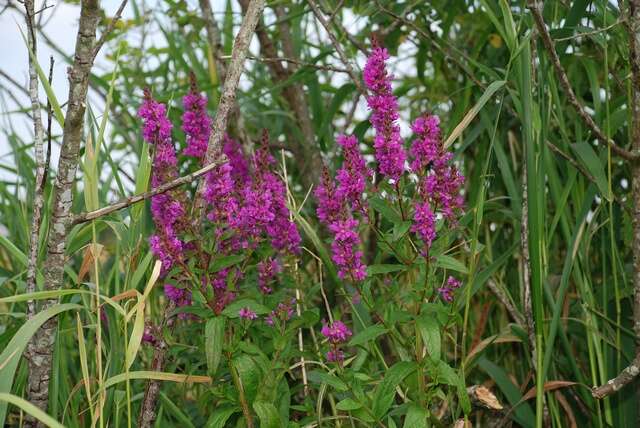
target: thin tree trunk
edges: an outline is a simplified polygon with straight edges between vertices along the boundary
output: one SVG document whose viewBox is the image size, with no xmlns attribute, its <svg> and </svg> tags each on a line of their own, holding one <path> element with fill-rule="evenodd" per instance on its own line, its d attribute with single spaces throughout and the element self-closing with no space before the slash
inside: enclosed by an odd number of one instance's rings
<svg viewBox="0 0 640 428">
<path fill-rule="evenodd" d="M 74 61 L 68 72 L 70 86 L 57 176 L 53 191 L 53 208 L 50 222 L 47 253 L 44 269 L 45 289 L 55 290 L 63 287 L 66 240 L 71 217 L 75 176 L 77 171 L 79 150 L 83 135 L 83 125 L 90 71 L 93 64 L 93 51 L 99 14 L 99 5 L 97 0 L 82 0 L 79 27 L 76 40 Z M 39 408 L 46 411 L 48 399 L 53 347 L 58 319 L 52 318 L 44 324 L 34 337 L 29 363 L 29 373 L 27 393 L 29 400 Z M 55 301 L 45 301 L 44 308 L 54 305 Z"/>
</svg>

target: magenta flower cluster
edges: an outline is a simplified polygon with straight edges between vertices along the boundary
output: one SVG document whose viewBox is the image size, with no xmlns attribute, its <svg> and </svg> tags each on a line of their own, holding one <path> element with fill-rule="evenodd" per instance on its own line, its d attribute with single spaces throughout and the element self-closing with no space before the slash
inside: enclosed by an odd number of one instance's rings
<svg viewBox="0 0 640 428">
<path fill-rule="evenodd" d="M 455 278 L 451 276 L 449 276 L 446 283 L 443 287 L 438 288 L 438 291 L 443 300 L 448 303 L 452 302 L 454 298 L 454 292 L 461 287 L 461 282 Z"/>
<path fill-rule="evenodd" d="M 326 357 L 328 361 L 341 363 L 344 359 L 344 354 L 340 347 L 340 345 L 346 342 L 352 335 L 351 330 L 341 321 L 335 321 L 330 324 L 324 323 L 320 333 L 328 340 L 331 349 L 327 352 Z"/>
<path fill-rule="evenodd" d="M 293 298 L 287 302 L 281 302 L 265 319 L 266 324 L 270 326 L 275 326 L 277 323 L 282 326 L 295 315 L 295 310 L 296 300 L 297 299 Z"/>
<path fill-rule="evenodd" d="M 257 264 L 258 276 L 258 285 L 261 292 L 265 294 L 269 294 L 273 292 L 272 285 L 277 274 L 281 272 L 281 266 L 277 259 L 272 258 L 268 258 L 262 261 Z"/>
<path fill-rule="evenodd" d="M 207 150 L 209 137 L 211 132 L 211 120 L 206 111 L 207 103 L 207 97 L 198 93 L 193 76 L 192 76 L 192 83 L 190 92 L 183 98 L 184 112 L 182 116 L 182 130 L 185 132 L 187 145 L 183 151 L 184 155 L 198 158 L 202 158 L 205 154 Z"/>
<path fill-rule="evenodd" d="M 393 96 L 391 82 L 393 76 L 387 73 L 385 61 L 390 57 L 386 49 L 375 45 L 366 63 L 363 73 L 364 81 L 371 94 L 367 99 L 367 103 L 372 112 L 370 121 L 375 131 L 374 149 L 379 171 L 384 176 L 396 182 L 400 179 L 405 169 L 406 155 L 400 133 L 400 129 L 397 121 L 399 117 L 397 97 Z"/>
<path fill-rule="evenodd" d="M 245 307 L 240 309 L 238 314 L 240 318 L 250 321 L 257 319 L 257 314 L 249 308 Z"/>
</svg>

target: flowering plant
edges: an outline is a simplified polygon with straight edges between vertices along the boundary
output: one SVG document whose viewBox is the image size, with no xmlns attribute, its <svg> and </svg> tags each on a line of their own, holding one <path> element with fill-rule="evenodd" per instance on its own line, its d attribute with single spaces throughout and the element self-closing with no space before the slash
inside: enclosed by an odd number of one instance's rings
<svg viewBox="0 0 640 428">
<path fill-rule="evenodd" d="M 445 252 L 455 238 L 463 205 L 462 187 L 465 180 L 442 141 L 438 116 L 422 114 L 412 122 L 413 140 L 407 145 L 399 127 L 399 103 L 392 90 L 392 77 L 387 70 L 388 52 L 375 44 L 363 71 L 373 137 L 373 162 L 368 161 L 366 140 L 350 134 L 337 137 L 343 160 L 334 175 L 326 164 L 314 193 L 318 220 L 329 239 L 326 246 L 295 204 L 285 176 L 280 174 L 270 148 L 266 130 L 253 154 L 246 154 L 240 144 L 227 135 L 220 151 L 227 159 L 206 175 L 202 195 L 205 202 L 204 214 L 188 206 L 189 192 L 174 190 L 153 197 L 150 205 L 156 231 L 149 240 L 152 253 L 161 261 L 165 296 L 186 330 L 204 329 L 203 343 L 209 376 L 233 381 L 216 384 L 210 391 L 218 404 L 251 426 L 254 415 L 262 421 L 293 400 L 287 392 L 295 383 L 292 366 L 302 371 L 302 396 L 292 414 L 289 408 L 285 418 L 296 419 L 312 413 L 309 387 L 329 385 L 338 402 L 335 409 L 367 424 L 393 418 L 390 413 L 396 389 L 407 387 L 404 398 L 416 404 L 402 409 L 407 419 L 421 417 L 436 396 L 447 393 L 446 385 L 456 392 L 461 410 L 470 411 L 463 380 L 451 367 L 441 346 L 444 332 L 455 317 L 454 307 L 465 266 Z M 148 90 L 138 115 L 143 119 L 143 137 L 153 148 L 153 186 L 157 186 L 178 176 L 178 158 L 204 162 L 212 122 L 207 113 L 207 100 L 193 84 L 183 100 L 182 128 L 186 144 L 179 156 L 175 151 L 165 106 L 152 98 Z M 302 240 L 294 219 L 298 220 L 318 252 L 320 264 L 309 261 L 302 252 Z M 160 327 L 145 329 L 144 341 L 155 347 L 159 344 Z M 384 367 L 377 381 L 365 367 Z M 322 273 L 326 269 L 330 275 L 325 287 L 333 293 L 327 298 Z M 384 358 L 381 347 L 389 349 Z"/>
</svg>

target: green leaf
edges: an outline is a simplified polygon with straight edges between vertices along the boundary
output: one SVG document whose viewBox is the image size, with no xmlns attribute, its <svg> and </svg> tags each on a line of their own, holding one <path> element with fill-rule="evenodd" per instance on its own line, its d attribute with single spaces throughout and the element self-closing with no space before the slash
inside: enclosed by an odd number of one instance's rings
<svg viewBox="0 0 640 428">
<path fill-rule="evenodd" d="M 416 321 L 423 341 L 430 356 L 435 360 L 440 360 L 441 356 L 441 343 L 440 326 L 436 319 L 428 315 L 423 315 Z"/>
<path fill-rule="evenodd" d="M 397 363 L 388 370 L 387 371 L 384 378 L 380 384 L 379 384 L 374 393 L 372 409 L 375 417 L 379 420 L 383 418 L 392 404 L 396 393 L 396 387 L 410 374 L 415 371 L 417 367 L 414 362 L 403 361 Z"/>
<path fill-rule="evenodd" d="M 27 256 L 2 234 L 0 234 L 0 245 L 4 247 L 10 254 L 12 258 L 18 261 L 25 267 L 28 265 L 28 260 Z"/>
<path fill-rule="evenodd" d="M 376 196 L 369 199 L 369 205 L 375 210 L 381 214 L 382 216 L 395 225 L 403 223 L 402 217 L 389 205 L 387 201 Z"/>
<path fill-rule="evenodd" d="M 408 221 L 403 221 L 400 223 L 395 224 L 393 228 L 392 238 L 392 242 L 396 242 L 397 241 L 405 235 L 409 230 L 412 224 L 412 222 L 407 220 Z"/>
<path fill-rule="evenodd" d="M 255 300 L 249 299 L 242 299 L 233 302 L 226 307 L 222 313 L 224 315 L 229 318 L 238 318 L 240 309 L 244 308 L 248 308 L 254 312 L 259 315 L 267 314 L 271 312 L 271 310 L 265 306 L 256 302 Z"/>
<path fill-rule="evenodd" d="M 181 427 L 191 428 L 195 428 L 195 427 L 187 415 L 168 397 L 162 392 L 160 392 L 160 398 L 163 405 L 168 412 L 179 422 Z"/>
<path fill-rule="evenodd" d="M 426 428 L 427 426 L 428 415 L 427 410 L 416 404 L 411 404 L 408 409 L 403 428 Z"/>
<path fill-rule="evenodd" d="M 224 339 L 225 317 L 218 316 L 208 320 L 205 327 L 205 352 L 208 370 L 208 372 L 211 377 L 215 377 L 216 372 L 220 363 L 223 349 Z"/>
<path fill-rule="evenodd" d="M 214 273 L 224 269 L 235 265 L 239 263 L 245 259 L 245 255 L 230 255 L 228 256 L 223 256 L 215 259 L 211 265 L 210 270 Z"/>
<path fill-rule="evenodd" d="M 347 385 L 341 380 L 337 377 L 333 375 L 317 370 L 313 370 L 308 373 L 309 381 L 320 384 L 326 384 L 332 387 L 338 391 L 342 391 L 343 392 L 349 389 Z"/>
<path fill-rule="evenodd" d="M 274 405 L 270 403 L 263 401 L 257 401 L 253 403 L 253 408 L 258 416 L 260 423 L 260 428 L 281 428 L 282 424 L 280 416 L 278 411 Z"/>
<path fill-rule="evenodd" d="M 344 411 L 349 411 L 358 409 L 362 407 L 362 404 L 350 398 L 346 398 L 338 403 L 337 402 L 336 409 Z"/>
<path fill-rule="evenodd" d="M 245 394 L 248 401 L 251 402 L 255 399 L 259 385 L 263 376 L 262 372 L 254 359 L 248 355 L 244 354 L 234 358 L 233 364 L 239 375 L 245 390 Z"/>
<path fill-rule="evenodd" d="M 7 345 L 0 355 L 0 393 L 10 394 L 13 383 L 13 379 L 21 356 L 31 338 L 36 332 L 46 321 L 62 312 L 75 309 L 82 309 L 82 306 L 75 304 L 57 304 L 38 313 L 24 324 L 20 328 Z M 7 408 L 7 400 L 0 402 L 0 426 L 4 426 Z"/>
<path fill-rule="evenodd" d="M 151 171 L 151 164 L 148 144 L 144 141 L 143 143 L 139 159 L 139 165 L 135 175 L 136 179 L 136 183 L 135 187 L 136 195 L 147 191 L 149 183 L 149 179 Z M 139 204 L 134 204 L 131 210 L 131 216 L 133 221 L 138 221 L 143 211 L 145 204 L 143 203 L 137 203 Z"/>
<path fill-rule="evenodd" d="M 373 340 L 387 331 L 382 325 L 377 324 L 368 327 L 354 336 L 349 342 L 348 346 L 357 346 L 365 344 Z"/>
<path fill-rule="evenodd" d="M 130 369 L 136 357 L 141 345 L 144 332 L 144 324 L 145 316 L 144 312 L 145 304 L 144 296 L 139 296 L 138 299 L 134 324 L 129 341 L 127 345 L 125 363 L 127 370 Z"/>
<path fill-rule="evenodd" d="M 50 416 L 34 405 L 20 397 L 7 393 L 0 393 L 0 405 L 6 408 L 8 402 L 18 407 L 26 413 L 32 416 L 51 428 L 63 428 L 65 427 Z M 3 415 L 1 419 L 5 419 Z"/>
<path fill-rule="evenodd" d="M 466 266 L 462 263 L 456 259 L 450 256 L 446 255 L 439 255 L 436 260 L 436 266 L 440 268 L 444 268 L 450 270 L 451 270 L 465 274 L 468 274 L 468 270 Z"/>
<path fill-rule="evenodd" d="M 580 161 L 594 178 L 599 191 L 607 201 L 612 201 L 613 197 L 609 189 L 608 182 L 604 166 L 594 150 L 588 142 L 581 143 L 577 143 L 570 145 L 578 157 Z"/>
<path fill-rule="evenodd" d="M 228 419 L 235 413 L 240 412 L 241 409 L 235 406 L 231 407 L 217 407 L 209 418 L 204 428 L 224 428 Z"/>
<path fill-rule="evenodd" d="M 405 265 L 397 264 L 375 264 L 367 267 L 367 274 L 370 275 L 384 274 L 388 273 L 401 271 L 406 270 L 407 267 Z"/>
<path fill-rule="evenodd" d="M 22 29 L 20 29 L 22 37 L 28 49 L 30 58 L 31 58 L 34 64 L 40 81 L 50 102 L 54 116 L 62 129 L 64 126 L 64 115 L 53 89 L 49 83 L 48 78 L 44 71 L 39 64 L 36 57 L 28 43 L 24 33 L 22 33 Z"/>
<path fill-rule="evenodd" d="M 512 406 L 518 406 L 513 409 L 515 420 L 524 427 L 529 428 L 534 427 L 535 415 L 531 408 L 527 402 L 521 402 L 522 396 L 520 390 L 511 380 L 509 376 L 503 369 L 484 357 L 478 358 L 478 366 L 484 370 L 496 383 L 504 395 Z"/>
</svg>

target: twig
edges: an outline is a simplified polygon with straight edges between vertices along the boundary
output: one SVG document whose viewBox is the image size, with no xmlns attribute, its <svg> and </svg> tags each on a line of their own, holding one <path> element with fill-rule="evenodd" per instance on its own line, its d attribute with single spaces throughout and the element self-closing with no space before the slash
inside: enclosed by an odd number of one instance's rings
<svg viewBox="0 0 640 428">
<path fill-rule="evenodd" d="M 111 20 L 108 26 L 102 34 L 99 40 L 95 43 L 92 55 L 92 61 L 94 61 L 101 48 L 106 41 L 108 37 L 114 29 L 117 23 L 120 19 L 123 11 L 127 4 L 128 0 L 122 0 L 120 5 L 115 14 Z"/>
<path fill-rule="evenodd" d="M 502 304 L 505 308 L 511 317 L 516 323 L 521 325 L 525 325 L 525 321 L 521 313 L 517 310 L 515 306 L 505 292 L 491 279 L 487 280 L 487 285 L 490 290 Z"/>
<path fill-rule="evenodd" d="M 220 99 L 208 145 L 204 161 L 205 166 L 211 163 L 219 154 L 222 139 L 226 130 L 229 114 L 235 103 L 237 90 L 250 42 L 264 8 L 265 0 L 251 0 L 239 31 L 235 39 L 232 52 L 232 58 L 226 73 L 224 87 Z M 204 187 L 200 182 L 193 206 L 196 214 L 196 225 L 199 225 L 201 216 Z"/>
<path fill-rule="evenodd" d="M 171 331 L 174 326 L 174 319 L 170 317 L 176 307 L 174 301 L 170 301 L 164 312 L 163 320 L 163 324 L 159 326 L 158 342 L 154 345 L 154 352 L 151 366 L 151 370 L 160 372 L 163 371 L 166 358 L 166 353 L 168 349 L 168 345 L 165 340 L 162 331 L 165 326 Z M 147 428 L 151 427 L 156 418 L 156 403 L 160 388 L 160 382 L 156 380 L 150 380 L 147 385 L 143 399 L 139 416 L 137 426 L 141 428 Z"/>
<path fill-rule="evenodd" d="M 328 22 L 319 8 L 315 0 L 308 0 L 308 3 L 311 7 L 316 18 L 322 25 L 326 31 L 330 40 L 340 59 L 346 68 L 349 75 L 358 89 L 358 91 L 366 97 L 367 95 L 367 91 L 363 85 L 359 77 L 356 75 L 350 62 L 346 56 L 344 51 L 332 31 Z"/>
<path fill-rule="evenodd" d="M 592 388 L 592 394 L 595 399 L 602 399 L 616 392 L 626 385 L 633 381 L 637 377 L 640 372 L 640 354 L 637 354 L 633 361 L 616 377 L 610 380 L 606 384 Z"/>
<path fill-rule="evenodd" d="M 43 193 L 46 184 L 49 173 L 51 156 L 52 146 L 52 127 L 53 111 L 51 101 L 47 98 L 47 152 L 45 162 L 45 166 L 41 184 L 41 190 Z M 50 65 L 48 81 L 50 86 L 51 86 L 53 79 L 53 75 L 54 61 L 53 56 L 50 56 Z"/>
<path fill-rule="evenodd" d="M 222 163 L 226 162 L 226 157 L 222 154 L 218 159 L 194 172 L 163 184 L 146 192 L 131 196 L 123 199 L 111 205 L 93 211 L 77 214 L 72 221 L 74 225 L 97 219 L 98 218 L 107 215 L 148 199 L 159 194 L 164 193 L 175 188 L 193 181 L 209 172 Z"/>
<path fill-rule="evenodd" d="M 247 59 L 258 61 L 267 62 L 284 62 L 297 65 L 303 67 L 307 67 L 314 68 L 320 70 L 337 72 L 342 73 L 349 73 L 348 69 L 329 65 L 322 65 L 306 62 L 292 58 L 280 57 L 271 58 L 265 57 L 259 57 L 248 55 Z M 230 59 L 231 57 L 227 55 L 220 57 L 223 59 Z"/>
<path fill-rule="evenodd" d="M 37 53 L 37 43 L 34 26 L 34 0 L 24 0 L 25 16 L 28 29 L 28 44 L 31 52 L 28 52 L 29 70 L 29 95 L 31 104 L 34 134 L 34 141 L 36 170 L 34 186 L 33 213 L 31 228 L 29 258 L 26 283 L 26 293 L 32 293 L 36 291 L 36 279 L 39 236 L 44 198 L 41 186 L 45 170 L 45 156 L 43 146 L 44 134 L 40 103 L 38 93 L 38 79 L 35 62 Z M 27 318 L 35 316 L 36 309 L 35 302 L 31 299 L 27 304 Z"/>
<path fill-rule="evenodd" d="M 567 75 L 561 63 L 555 48 L 555 44 L 550 35 L 544 21 L 541 11 L 541 7 L 538 1 L 534 0 L 528 0 L 528 7 L 532 14 L 538 31 L 541 37 L 546 50 L 548 53 L 557 76 L 569 102 L 596 137 L 601 143 L 609 145 L 614 152 L 619 156 L 627 160 L 634 161 L 640 159 L 640 155 L 636 147 L 633 151 L 629 151 L 619 146 L 611 139 L 607 137 L 586 111 L 576 96 L 572 88 Z"/>
</svg>

